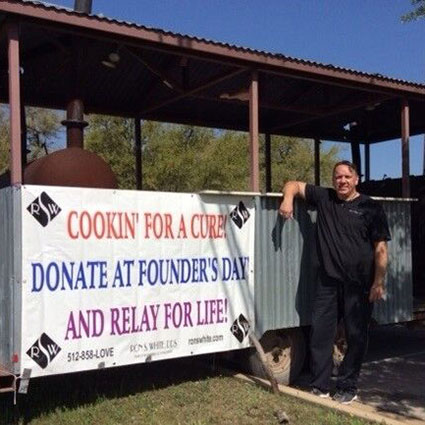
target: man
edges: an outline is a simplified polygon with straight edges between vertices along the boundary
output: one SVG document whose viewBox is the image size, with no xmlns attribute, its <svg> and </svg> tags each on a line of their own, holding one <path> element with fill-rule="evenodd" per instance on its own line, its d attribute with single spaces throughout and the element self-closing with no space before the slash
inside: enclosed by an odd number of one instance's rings
<svg viewBox="0 0 425 425">
<path fill-rule="evenodd" d="M 334 341 L 338 319 L 343 316 L 348 348 L 339 372 L 334 400 L 347 405 L 357 398 L 357 382 L 363 358 L 367 348 L 369 326 L 372 312 L 373 302 L 383 298 L 385 293 L 384 280 L 387 264 L 387 242 L 391 239 L 385 214 L 381 205 L 367 196 L 359 193 L 356 188 L 359 178 L 355 165 L 348 161 L 340 161 L 333 167 L 333 190 L 295 181 L 287 182 L 283 189 L 284 198 L 280 206 L 279 213 L 286 219 L 293 218 L 293 197 L 300 197 L 317 208 L 317 244 L 320 268 L 319 279 L 316 291 L 312 317 L 311 344 L 312 393 L 321 397 L 329 397 L 330 381 L 333 365 L 332 357 Z"/>
</svg>

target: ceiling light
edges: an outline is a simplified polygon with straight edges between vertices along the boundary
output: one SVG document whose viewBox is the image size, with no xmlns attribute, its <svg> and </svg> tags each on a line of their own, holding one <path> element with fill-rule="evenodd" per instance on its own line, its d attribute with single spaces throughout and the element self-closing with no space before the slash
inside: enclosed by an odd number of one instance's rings
<svg viewBox="0 0 425 425">
<path fill-rule="evenodd" d="M 115 69 L 120 60 L 120 56 L 118 52 L 110 52 L 107 59 L 101 61 L 101 62 L 104 66 Z"/>
</svg>

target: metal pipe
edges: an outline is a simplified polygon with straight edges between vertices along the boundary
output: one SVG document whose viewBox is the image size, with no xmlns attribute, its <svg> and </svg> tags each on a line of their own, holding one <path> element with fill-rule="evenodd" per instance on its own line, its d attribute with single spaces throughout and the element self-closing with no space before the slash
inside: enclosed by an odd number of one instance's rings
<svg viewBox="0 0 425 425">
<path fill-rule="evenodd" d="M 134 119 L 135 125 L 135 159 L 136 181 L 136 186 L 137 190 L 142 190 L 142 152 L 141 147 L 142 143 L 141 136 L 141 129 L 140 116 Z"/>
<path fill-rule="evenodd" d="M 10 145 L 11 149 L 10 158 L 10 167 L 11 185 L 22 184 L 22 155 L 21 132 L 20 101 L 20 73 L 19 50 L 19 27 L 17 23 L 10 23 L 7 28 L 8 56 L 9 92 L 10 127 Z"/>
<path fill-rule="evenodd" d="M 62 120 L 62 124 L 66 126 L 67 130 L 67 147 L 73 147 L 84 148 L 84 129 L 88 124 L 84 119 L 84 107 L 83 103 L 81 99 L 73 99 L 68 103 L 67 110 L 67 115 L 66 120 Z"/>
<path fill-rule="evenodd" d="M 358 171 L 359 177 L 361 177 L 361 160 L 360 149 L 360 145 L 358 141 L 351 141 L 352 161 L 356 166 Z"/>
<path fill-rule="evenodd" d="M 271 156 L 271 137 L 270 133 L 266 133 L 265 136 L 265 164 L 266 186 L 266 192 L 271 192 L 272 190 L 272 177 Z"/>
<path fill-rule="evenodd" d="M 74 11 L 82 13 L 90 14 L 92 11 L 92 0 L 75 0 L 74 5 Z"/>
<path fill-rule="evenodd" d="M 410 198 L 410 182 L 409 180 L 410 171 L 409 144 L 410 128 L 409 124 L 410 120 L 409 115 L 409 105 L 407 99 L 403 99 L 401 103 L 401 143 L 402 165 L 402 197 L 406 198 Z"/>
<path fill-rule="evenodd" d="M 369 143 L 365 143 L 365 181 L 369 181 L 370 179 L 370 145 Z"/>
<path fill-rule="evenodd" d="M 321 142 L 320 139 L 315 139 L 314 142 L 314 164 L 315 180 L 315 184 L 316 186 L 320 186 L 320 146 Z"/>
<path fill-rule="evenodd" d="M 259 179 L 259 106 L 258 83 L 258 71 L 252 71 L 251 76 L 249 106 L 249 117 L 250 139 L 250 190 L 254 192 L 259 192 L 260 188 Z"/>
</svg>

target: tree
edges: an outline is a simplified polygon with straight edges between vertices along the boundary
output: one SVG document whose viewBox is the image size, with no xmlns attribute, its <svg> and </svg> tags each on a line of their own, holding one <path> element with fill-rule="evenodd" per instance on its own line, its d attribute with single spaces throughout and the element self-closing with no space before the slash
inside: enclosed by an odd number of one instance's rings
<svg viewBox="0 0 425 425">
<path fill-rule="evenodd" d="M 136 188 L 135 173 L 134 144 L 134 127 L 133 122 L 129 119 L 125 119 L 100 115 L 94 115 L 89 118 L 89 126 L 86 131 L 84 144 L 87 149 L 98 154 L 110 165 L 118 180 L 119 188 L 124 189 L 132 189 Z"/>
<path fill-rule="evenodd" d="M 247 134 L 233 131 L 220 131 L 192 126 L 163 124 L 157 122 L 145 121 L 142 126 L 142 137 L 143 141 L 142 156 L 143 188 L 149 190 L 193 192 L 207 189 L 245 191 L 249 190 L 249 143 Z M 133 124 L 130 120 L 100 116 L 95 116 L 89 119 L 90 123 L 86 137 L 86 147 L 102 156 L 111 166 L 118 179 L 120 188 L 135 188 L 135 170 Z M 313 145 L 311 141 L 292 138 L 274 137 L 272 144 L 272 157 L 273 191 L 280 191 L 283 183 L 291 178 L 310 182 L 314 182 Z M 333 164 L 338 159 L 339 149 L 334 147 L 327 150 L 322 150 L 321 158 L 322 180 L 324 184 L 330 184 Z M 260 163 L 264 164 L 264 139 L 260 138 Z M 265 173 L 263 164 L 261 170 L 262 187 L 264 187 Z"/>
<path fill-rule="evenodd" d="M 280 191 L 284 182 L 291 180 L 297 180 L 309 183 L 314 183 L 314 159 L 313 142 L 309 140 L 290 137 L 283 137 L 279 136 L 272 139 L 272 174 L 273 178 L 272 187 L 272 191 Z M 327 186 L 331 186 L 333 165 L 339 160 L 340 149 L 335 145 L 328 149 L 321 149 L 320 161 L 321 179 L 321 184 Z"/>
<path fill-rule="evenodd" d="M 28 107 L 25 109 L 26 115 L 27 139 L 27 149 L 29 150 L 28 159 L 32 160 L 46 154 L 48 151 L 56 148 L 56 144 L 61 127 L 59 114 L 55 111 L 46 109 L 38 108 Z M 0 175 L 4 173 L 9 167 L 9 153 L 10 149 L 9 132 L 9 107 L 3 104 L 0 108 Z"/>
<path fill-rule="evenodd" d="M 414 10 L 406 14 L 402 15 L 401 19 L 403 23 L 404 22 L 408 22 L 419 19 L 425 17 L 425 0 L 411 0 L 411 3 L 413 7 L 414 5 Z"/>
<path fill-rule="evenodd" d="M 27 148 L 29 151 L 28 160 L 33 160 L 48 153 L 49 151 L 57 149 L 56 143 L 58 138 L 59 133 L 63 128 L 60 113 L 52 110 L 32 107 L 26 107 L 25 109 Z"/>
</svg>

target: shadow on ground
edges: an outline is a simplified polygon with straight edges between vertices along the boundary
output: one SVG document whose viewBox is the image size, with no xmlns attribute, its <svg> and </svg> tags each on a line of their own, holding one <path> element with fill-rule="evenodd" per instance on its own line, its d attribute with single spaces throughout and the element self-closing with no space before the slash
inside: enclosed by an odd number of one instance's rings
<svg viewBox="0 0 425 425">
<path fill-rule="evenodd" d="M 215 358 L 212 354 L 190 358 L 161 361 L 145 364 L 92 371 L 88 372 L 54 376 L 30 380 L 29 395 L 18 395 L 17 403 L 14 407 L 12 394 L 0 394 L 0 425 L 25 424 L 40 416 L 54 411 L 58 409 L 71 409 L 94 403 L 101 398 L 109 399 L 123 397 L 142 392 L 166 387 L 184 382 L 205 379 L 220 374 L 214 369 Z"/>
<path fill-rule="evenodd" d="M 401 325 L 394 325 L 374 329 L 371 333 L 369 353 L 363 367 L 359 381 L 360 395 L 361 401 L 383 411 L 388 411 L 420 419 L 425 421 L 425 328 L 411 329 Z"/>
</svg>

